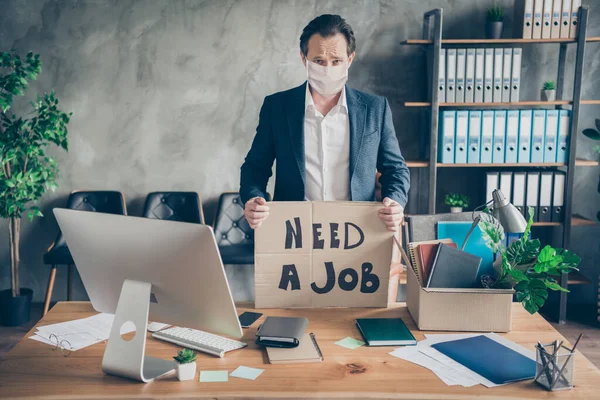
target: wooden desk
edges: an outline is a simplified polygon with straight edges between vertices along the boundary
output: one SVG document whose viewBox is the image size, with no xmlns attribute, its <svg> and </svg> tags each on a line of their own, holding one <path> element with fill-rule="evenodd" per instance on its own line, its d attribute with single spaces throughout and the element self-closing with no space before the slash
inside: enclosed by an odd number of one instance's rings
<svg viewBox="0 0 600 400">
<path fill-rule="evenodd" d="M 59 351 L 52 351 L 50 346 L 25 338 L 0 361 L 0 399 L 16 397 L 65 399 L 78 398 L 167 398 L 180 397 L 221 399 L 242 398 L 368 398 L 433 399 L 459 399 L 476 398 L 514 399 L 560 398 L 567 399 L 599 399 L 600 373 L 582 354 L 577 354 L 575 360 L 575 390 L 563 392 L 546 392 L 531 381 L 523 382 L 489 389 L 480 385 L 470 388 L 447 386 L 430 371 L 386 354 L 393 349 L 389 347 L 364 347 L 351 351 L 333 344 L 346 336 L 361 337 L 353 321 L 358 317 L 401 317 L 413 331 L 417 340 L 424 339 L 423 333 L 416 330 L 404 303 L 385 309 L 260 310 L 266 315 L 303 316 L 309 318 L 309 331 L 314 332 L 325 357 L 324 363 L 307 364 L 269 365 L 264 351 L 253 343 L 258 322 L 245 332 L 244 341 L 249 342 L 249 348 L 231 352 L 223 360 L 200 353 L 197 360 L 199 370 L 233 370 L 241 365 L 266 369 L 256 381 L 231 378 L 225 383 L 199 383 L 197 379 L 180 383 L 173 377 L 147 384 L 140 383 L 106 375 L 100 370 L 105 344 L 98 344 L 76 352 L 65 358 Z M 520 344 L 531 348 L 539 340 L 546 342 L 564 338 L 539 315 L 531 316 L 519 304 L 515 304 L 513 314 L 513 331 L 504 336 Z M 85 302 L 58 303 L 38 325 L 44 325 L 94 315 L 91 304 Z M 176 346 L 149 338 L 146 354 L 167 359 L 176 354 Z"/>
</svg>

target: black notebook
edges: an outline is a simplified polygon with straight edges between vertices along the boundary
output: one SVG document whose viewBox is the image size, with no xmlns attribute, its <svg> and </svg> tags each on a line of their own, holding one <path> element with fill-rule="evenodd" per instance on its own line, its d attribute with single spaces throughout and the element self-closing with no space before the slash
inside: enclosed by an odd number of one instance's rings
<svg viewBox="0 0 600 400">
<path fill-rule="evenodd" d="M 257 338 L 256 343 L 264 346 L 277 347 L 297 347 L 304 334 L 308 321 L 306 318 L 283 317 L 273 317 L 269 316 L 259 328 L 256 334 Z"/>
<path fill-rule="evenodd" d="M 431 288 L 471 288 L 475 287 L 476 279 L 482 258 L 443 244 L 439 244 L 434 259 L 428 281 L 426 287 Z"/>
</svg>

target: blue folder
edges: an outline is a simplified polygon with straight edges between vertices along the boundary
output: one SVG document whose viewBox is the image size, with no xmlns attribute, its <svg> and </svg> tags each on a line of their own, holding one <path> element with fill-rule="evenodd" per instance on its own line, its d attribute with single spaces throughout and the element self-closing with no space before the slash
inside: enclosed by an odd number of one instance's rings
<svg viewBox="0 0 600 400">
<path fill-rule="evenodd" d="M 470 338 L 434 344 L 432 347 L 474 372 L 494 383 L 499 385 L 534 378 L 536 371 L 536 362 L 529 358 L 485 336 L 481 335 Z"/>
</svg>

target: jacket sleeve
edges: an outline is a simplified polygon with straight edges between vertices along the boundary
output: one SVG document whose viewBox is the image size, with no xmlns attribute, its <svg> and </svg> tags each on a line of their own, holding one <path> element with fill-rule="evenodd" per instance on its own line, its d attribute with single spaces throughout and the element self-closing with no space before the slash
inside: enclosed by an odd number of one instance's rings
<svg viewBox="0 0 600 400">
<path fill-rule="evenodd" d="M 388 197 L 396 201 L 404 208 L 408 200 L 408 193 L 410 186 L 410 172 L 401 153 L 393 124 L 392 115 L 387 99 L 384 99 L 384 107 L 381 136 L 380 144 L 377 159 L 377 168 L 381 175 L 379 180 L 382 187 L 382 198 Z"/>
<path fill-rule="evenodd" d="M 250 149 L 241 168 L 240 187 L 240 193 L 241 199 L 244 204 L 253 197 L 262 197 L 266 199 L 267 195 L 267 184 L 269 179 L 272 175 L 272 169 L 275 156 L 275 147 L 271 121 L 269 96 L 264 101 L 259 116 L 259 121 L 253 141 Z"/>
</svg>

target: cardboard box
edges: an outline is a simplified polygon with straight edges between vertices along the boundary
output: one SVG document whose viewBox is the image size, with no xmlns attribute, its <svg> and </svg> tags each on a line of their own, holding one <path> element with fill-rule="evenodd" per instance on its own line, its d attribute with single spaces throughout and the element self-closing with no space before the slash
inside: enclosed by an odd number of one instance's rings
<svg viewBox="0 0 600 400">
<path fill-rule="evenodd" d="M 437 288 L 423 288 L 413 268 L 407 267 L 407 307 L 415 323 L 420 330 L 433 331 L 464 331 L 499 332 L 507 332 L 511 330 L 511 320 L 512 300 L 514 292 L 512 289 L 459 289 Z"/>
</svg>

